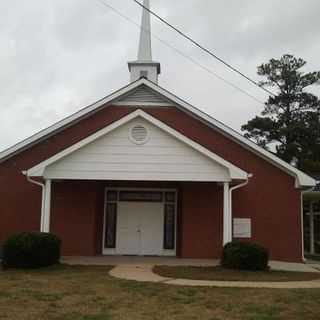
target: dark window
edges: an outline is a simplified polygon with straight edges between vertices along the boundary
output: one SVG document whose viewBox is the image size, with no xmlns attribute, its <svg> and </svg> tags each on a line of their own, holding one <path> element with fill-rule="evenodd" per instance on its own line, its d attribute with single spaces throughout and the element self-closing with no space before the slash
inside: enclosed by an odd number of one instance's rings
<svg viewBox="0 0 320 320">
<path fill-rule="evenodd" d="M 171 250 L 175 249 L 175 205 L 173 204 L 165 204 L 164 226 L 164 249 Z"/>
<path fill-rule="evenodd" d="M 117 216 L 117 204 L 115 203 L 107 203 L 106 208 L 106 219 L 105 223 L 106 227 L 105 234 L 105 247 L 108 248 L 116 248 L 116 236 Z"/>
<path fill-rule="evenodd" d="M 119 200 L 122 201 L 130 201 L 141 202 L 139 201 L 148 202 L 162 202 L 163 198 L 163 196 L 162 192 L 142 191 L 121 191 L 119 195 Z"/>
</svg>

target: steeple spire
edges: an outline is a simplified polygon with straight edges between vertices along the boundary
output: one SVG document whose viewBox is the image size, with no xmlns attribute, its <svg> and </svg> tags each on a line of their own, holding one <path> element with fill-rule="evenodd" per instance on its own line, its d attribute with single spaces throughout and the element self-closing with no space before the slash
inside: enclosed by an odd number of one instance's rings
<svg viewBox="0 0 320 320">
<path fill-rule="evenodd" d="M 142 17 L 140 38 L 138 54 L 138 60 L 128 63 L 131 76 L 131 83 L 143 77 L 157 84 L 158 82 L 158 76 L 160 73 L 160 63 L 156 62 L 155 63 L 152 59 L 151 29 L 150 14 L 149 10 L 143 9 Z M 143 4 L 145 8 L 150 8 L 149 0 L 144 0 Z"/>
<path fill-rule="evenodd" d="M 151 30 L 150 13 L 145 9 L 143 9 L 142 19 L 141 26 L 141 30 L 139 47 L 138 56 L 138 61 L 152 61 L 152 56 L 151 35 Z M 149 10 L 149 0 L 144 0 L 144 7 L 148 8 Z"/>
</svg>

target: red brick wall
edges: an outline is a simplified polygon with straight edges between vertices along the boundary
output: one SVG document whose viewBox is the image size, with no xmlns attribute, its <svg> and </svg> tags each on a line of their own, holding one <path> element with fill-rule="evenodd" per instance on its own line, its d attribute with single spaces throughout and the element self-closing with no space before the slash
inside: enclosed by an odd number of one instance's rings
<svg viewBox="0 0 320 320">
<path fill-rule="evenodd" d="M 269 247 L 273 259 L 278 259 L 290 261 L 300 261 L 302 256 L 300 204 L 300 191 L 294 188 L 294 179 L 282 171 L 201 122 L 174 108 L 149 108 L 147 112 L 229 161 L 254 175 L 249 184 L 246 188 L 236 191 L 234 195 L 234 216 L 252 218 L 253 228 L 253 240 Z M 134 110 L 128 107 L 108 107 L 75 125 L 38 144 L 1 164 L 0 165 L 0 242 L 13 232 L 25 230 L 38 230 L 39 226 L 41 195 L 41 189 L 26 182 L 20 171 L 27 169 L 118 119 Z M 188 255 L 197 251 L 190 246 L 198 240 L 190 234 L 187 245 L 181 246 Z M 188 231 L 187 221 L 184 217 L 184 224 Z M 190 206 L 194 207 L 193 203 L 188 202 Z M 182 241 L 187 241 L 185 235 Z M 189 218 L 191 219 L 190 211 L 188 211 Z M 193 194 L 186 189 L 186 193 Z"/>
<path fill-rule="evenodd" d="M 100 182 L 76 181 L 60 182 L 53 183 L 52 194 L 51 227 L 52 232 L 60 237 L 62 241 L 62 251 L 63 255 L 85 256 L 93 256 L 97 254 L 98 246 L 98 236 L 103 230 L 99 228 L 103 221 L 102 215 L 103 211 L 103 187 Z"/>
<path fill-rule="evenodd" d="M 180 252 L 181 257 L 188 258 L 219 258 L 221 254 L 223 240 L 222 236 L 223 214 L 223 189 L 215 184 L 211 183 L 183 183 L 180 191 L 181 203 L 181 209 L 182 215 L 179 229 L 182 238 Z"/>
</svg>

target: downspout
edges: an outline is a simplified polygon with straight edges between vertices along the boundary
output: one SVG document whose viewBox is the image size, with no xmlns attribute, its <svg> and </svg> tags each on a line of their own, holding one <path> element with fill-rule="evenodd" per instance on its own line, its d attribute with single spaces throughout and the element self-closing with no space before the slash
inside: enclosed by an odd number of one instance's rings
<svg viewBox="0 0 320 320">
<path fill-rule="evenodd" d="M 241 188 L 245 187 L 249 183 L 249 179 L 253 177 L 253 174 L 249 173 L 247 176 L 247 177 L 246 181 L 242 183 L 230 188 L 229 191 L 229 209 L 232 217 L 232 221 L 233 221 L 232 208 L 232 195 L 233 191 L 234 191 Z M 232 230 L 231 240 L 233 240 L 233 232 Z M 232 225 L 232 229 L 233 231 L 233 227 Z"/>
<path fill-rule="evenodd" d="M 303 205 L 303 198 L 304 194 L 308 193 L 309 192 L 313 191 L 314 187 L 310 188 L 306 189 L 308 190 L 301 191 L 301 226 L 302 244 L 302 258 L 303 262 L 306 262 L 305 254 L 304 241 L 304 222 Z"/>
<path fill-rule="evenodd" d="M 43 225 L 42 225 L 44 218 L 43 220 L 44 206 L 44 198 L 45 188 L 45 184 L 38 181 L 34 180 L 30 177 L 28 175 L 27 171 L 22 171 L 22 174 L 26 177 L 27 181 L 33 184 L 41 187 L 42 189 L 42 194 L 41 209 L 40 226 L 40 231 L 44 230 L 43 229 Z"/>
</svg>

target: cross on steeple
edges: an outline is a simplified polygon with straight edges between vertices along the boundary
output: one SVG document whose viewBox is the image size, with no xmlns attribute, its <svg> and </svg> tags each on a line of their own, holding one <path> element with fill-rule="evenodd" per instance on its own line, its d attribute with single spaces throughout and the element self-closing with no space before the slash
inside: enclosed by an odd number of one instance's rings
<svg viewBox="0 0 320 320">
<path fill-rule="evenodd" d="M 141 30 L 139 46 L 138 55 L 138 60 L 128 63 L 130 74 L 131 72 L 131 83 L 143 77 L 157 84 L 158 82 L 158 76 L 160 73 L 160 63 L 156 62 L 155 63 L 152 59 L 151 29 L 150 14 L 149 10 L 143 9 L 141 26 Z M 144 0 L 143 4 L 145 8 L 149 8 L 149 0 Z"/>
</svg>

